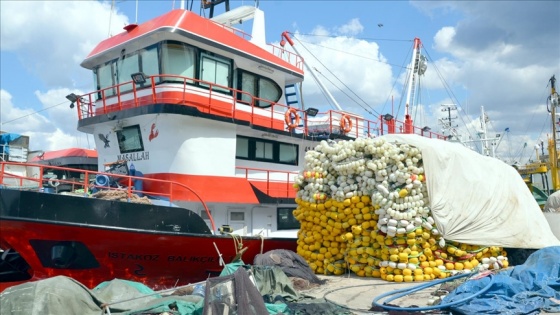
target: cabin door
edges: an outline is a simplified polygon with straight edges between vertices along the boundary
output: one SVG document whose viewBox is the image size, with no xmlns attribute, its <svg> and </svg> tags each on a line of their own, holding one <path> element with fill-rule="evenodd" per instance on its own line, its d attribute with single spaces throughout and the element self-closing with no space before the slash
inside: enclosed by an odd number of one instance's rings
<svg viewBox="0 0 560 315">
<path fill-rule="evenodd" d="M 234 233 L 242 235 L 246 235 L 247 231 L 251 231 L 249 213 L 246 208 L 242 207 L 228 207 L 227 216 L 228 224 L 234 231 Z"/>
</svg>

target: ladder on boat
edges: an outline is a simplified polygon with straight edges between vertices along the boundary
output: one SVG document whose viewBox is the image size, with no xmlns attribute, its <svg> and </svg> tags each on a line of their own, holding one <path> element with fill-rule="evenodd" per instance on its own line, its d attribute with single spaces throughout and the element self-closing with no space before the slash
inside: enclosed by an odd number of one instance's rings
<svg viewBox="0 0 560 315">
<path fill-rule="evenodd" d="M 290 85 L 286 85 L 285 88 L 286 105 L 290 107 L 294 107 L 299 108 L 300 98 L 300 92 L 297 85 L 296 84 L 292 84 Z"/>
</svg>

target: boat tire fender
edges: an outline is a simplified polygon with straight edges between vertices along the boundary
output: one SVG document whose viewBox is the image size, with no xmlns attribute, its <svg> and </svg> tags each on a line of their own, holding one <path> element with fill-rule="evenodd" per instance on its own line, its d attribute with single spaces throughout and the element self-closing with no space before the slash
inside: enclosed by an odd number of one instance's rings
<svg viewBox="0 0 560 315">
<path fill-rule="evenodd" d="M 295 108 L 290 108 L 286 111 L 285 116 L 285 121 L 289 129 L 294 129 L 299 125 L 300 121 L 300 117 Z"/>
<path fill-rule="evenodd" d="M 351 118 L 347 115 L 343 115 L 341 118 L 340 125 L 342 132 L 347 133 L 352 129 L 352 122 Z"/>
</svg>

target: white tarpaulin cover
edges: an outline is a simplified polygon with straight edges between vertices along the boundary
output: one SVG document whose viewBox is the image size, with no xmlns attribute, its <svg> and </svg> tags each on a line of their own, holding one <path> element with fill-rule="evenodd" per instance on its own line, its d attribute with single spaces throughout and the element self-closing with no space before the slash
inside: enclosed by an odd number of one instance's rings
<svg viewBox="0 0 560 315">
<path fill-rule="evenodd" d="M 535 249 L 560 245 L 560 241 L 553 234 L 540 208 L 522 178 L 513 167 L 495 158 L 483 156 L 460 144 L 408 134 L 393 134 L 380 137 L 391 143 L 407 143 L 421 150 L 432 215 L 438 229 L 445 239 L 473 245 L 489 245 L 514 248 L 531 248 Z"/>
<path fill-rule="evenodd" d="M 560 190 L 551 194 L 548 198 L 544 207 L 543 211 L 546 212 L 559 212 L 560 214 Z"/>
</svg>

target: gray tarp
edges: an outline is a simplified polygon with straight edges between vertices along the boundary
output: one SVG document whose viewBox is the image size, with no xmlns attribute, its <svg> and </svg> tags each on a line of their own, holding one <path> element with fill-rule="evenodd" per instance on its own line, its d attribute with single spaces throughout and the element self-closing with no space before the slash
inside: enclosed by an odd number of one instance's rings
<svg viewBox="0 0 560 315">
<path fill-rule="evenodd" d="M 202 304 L 197 305 L 202 298 L 197 296 L 181 297 L 171 297 L 163 298 L 150 289 L 139 283 L 117 279 L 100 284 L 97 288 L 90 290 L 78 282 L 63 275 L 43 280 L 31 282 L 8 288 L 0 294 L 0 308 L 2 314 L 21 315 L 42 315 L 46 314 L 69 315 L 97 315 L 102 314 L 104 304 L 109 304 L 110 314 L 131 314 L 148 310 L 154 310 L 158 312 L 170 312 L 169 305 L 175 305 L 181 315 L 195 314 L 195 310 L 202 308 Z M 124 303 L 116 303 L 124 300 Z"/>
<path fill-rule="evenodd" d="M 68 314 L 97 315 L 101 314 L 101 307 L 102 301 L 98 300 L 86 287 L 70 278 L 59 276 L 39 281 L 26 283 L 6 289 L 0 296 L 0 307 L 2 314 L 25 315 L 59 314 L 60 315 Z"/>
</svg>

